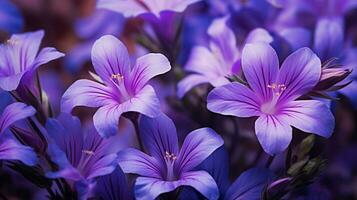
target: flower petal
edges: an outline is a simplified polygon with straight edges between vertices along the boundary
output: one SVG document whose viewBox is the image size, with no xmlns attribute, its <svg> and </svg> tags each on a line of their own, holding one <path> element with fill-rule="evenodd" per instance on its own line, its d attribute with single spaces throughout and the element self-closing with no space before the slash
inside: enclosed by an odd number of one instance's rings
<svg viewBox="0 0 357 200">
<path fill-rule="evenodd" d="M 267 101 L 271 99 L 272 95 L 272 90 L 267 86 L 274 83 L 278 74 L 279 68 L 279 62 L 278 57 L 275 51 L 269 44 L 263 43 L 251 43 L 246 45 L 243 49 L 242 58 L 242 68 L 245 76 L 250 86 L 255 93 L 259 94 L 259 98 L 263 101 Z"/>
<path fill-rule="evenodd" d="M 190 172 L 187 172 L 183 173 L 179 182 L 180 185 L 190 186 L 194 188 L 209 200 L 215 200 L 219 198 L 219 191 L 216 183 L 214 179 L 205 171 L 194 171 Z"/>
<path fill-rule="evenodd" d="M 18 160 L 22 162 L 27 165 L 32 166 L 36 164 L 38 160 L 37 156 L 33 149 L 27 146 L 22 145 L 14 140 L 12 139 L 5 139 L 0 142 L 0 160 Z"/>
<path fill-rule="evenodd" d="M 209 81 L 208 77 L 200 75 L 193 74 L 187 76 L 178 83 L 177 94 L 179 98 L 183 98 L 185 94 L 191 90 L 193 88 L 201 84 L 206 83 Z M 227 81 L 228 83 L 228 80 Z"/>
<path fill-rule="evenodd" d="M 300 48 L 310 46 L 311 42 L 311 32 L 308 30 L 304 28 L 286 28 L 279 33 L 281 37 L 283 37 L 290 45 L 292 50 L 294 51 Z"/>
<path fill-rule="evenodd" d="M 245 86 L 239 83 L 234 82 L 214 89 L 210 92 L 207 98 L 207 107 L 210 111 L 218 113 L 225 115 L 231 115 L 240 117 L 244 117 L 259 116 L 259 103 L 257 100 L 255 93 Z"/>
<path fill-rule="evenodd" d="M 175 164 L 175 169 L 179 175 L 190 170 L 197 166 L 216 150 L 218 148 L 224 144 L 223 139 L 213 130 L 209 128 L 201 128 L 196 130 L 195 130 L 188 134 L 183 144 L 179 155 Z"/>
<path fill-rule="evenodd" d="M 262 193 L 265 187 L 274 177 L 274 175 L 270 170 L 262 168 L 252 168 L 242 173 L 234 182 L 228 190 L 226 194 L 224 199 L 227 200 L 257 200 L 261 199 Z"/>
<path fill-rule="evenodd" d="M 108 104 L 112 102 L 113 96 L 110 88 L 99 83 L 89 80 L 83 79 L 77 81 L 70 86 L 63 95 L 61 102 L 61 108 L 62 112 L 67 112 L 67 113 L 71 112 L 74 107 L 78 106 L 97 107 Z"/>
<path fill-rule="evenodd" d="M 96 40 L 92 48 L 91 56 L 93 65 L 95 70 L 100 77 L 106 82 L 111 84 L 111 79 L 112 75 L 120 75 L 124 77 L 124 80 L 128 79 L 130 71 L 130 60 L 127 48 L 125 46 L 122 42 L 115 37 L 111 35 L 106 35 Z M 121 4 L 123 3 L 118 3 Z"/>
<path fill-rule="evenodd" d="M 305 47 L 298 50 L 288 56 L 284 61 L 280 70 L 278 81 L 279 84 L 283 84 L 286 88 L 279 97 L 279 101 L 284 101 L 293 100 L 310 91 L 318 82 L 320 78 L 321 74 L 321 62 L 317 55 L 313 53 L 310 49 Z"/>
<path fill-rule="evenodd" d="M 343 19 L 339 18 L 335 17 L 337 18 L 323 18 L 319 19 L 317 23 L 315 32 L 314 49 L 321 59 L 322 61 L 326 61 L 331 58 L 340 56 L 343 49 L 344 41 L 344 28 Z"/>
<path fill-rule="evenodd" d="M 330 137 L 333 132 L 335 123 L 334 117 L 327 105 L 319 101 L 315 100 L 300 100 L 298 101 L 294 101 L 287 103 L 284 107 L 280 112 L 284 114 L 289 122 L 289 124 L 303 131 L 309 133 L 313 133 L 325 137 Z"/>
<path fill-rule="evenodd" d="M 0 134 L 4 132 L 9 126 L 17 121 L 24 119 L 33 115 L 37 112 L 36 111 L 32 106 L 28 106 L 25 104 L 17 102 L 18 103 L 13 103 L 7 106 L 4 110 L 0 117 Z"/>
<path fill-rule="evenodd" d="M 258 42 L 269 43 L 273 42 L 273 37 L 270 35 L 268 31 L 262 28 L 256 28 L 249 32 L 249 33 L 245 41 L 246 45 L 248 43 L 256 43 Z"/>
<path fill-rule="evenodd" d="M 147 8 L 146 8 L 138 2 L 137 1 L 129 0 L 123 0 L 120 2 L 119 2 L 116 0 L 99 0 L 97 4 L 97 8 L 107 9 L 112 11 L 120 13 L 124 15 L 124 17 L 133 17 L 139 15 L 143 13 L 148 12 Z"/>
<path fill-rule="evenodd" d="M 143 56 L 137 59 L 136 63 L 132 70 L 131 75 L 131 88 L 133 91 L 135 93 L 144 87 L 147 82 L 154 77 L 158 75 L 163 74 L 167 72 L 171 69 L 171 66 L 169 61 L 164 55 L 157 53 L 151 53 Z"/>
<path fill-rule="evenodd" d="M 152 200 L 157 198 L 160 194 L 169 192 L 175 190 L 178 186 L 179 188 L 178 182 L 170 182 L 161 180 L 161 179 L 149 177 L 138 177 L 136 180 L 134 188 L 135 192 L 135 199 L 140 200 Z"/>
<path fill-rule="evenodd" d="M 98 109 L 94 115 L 93 117 L 93 121 L 94 125 L 100 136 L 104 138 L 108 138 L 109 136 L 113 136 L 117 134 L 118 130 L 118 126 L 119 118 L 122 114 L 124 110 L 123 109 L 123 105 L 109 104 Z"/>
<path fill-rule="evenodd" d="M 116 164 L 117 166 L 116 161 L 117 155 L 115 154 L 107 154 L 109 155 L 104 155 L 98 159 L 93 159 L 93 162 L 88 163 L 86 166 L 90 168 L 86 170 L 84 175 L 86 179 L 92 179 L 101 176 L 106 175 L 111 173 L 115 170 Z M 95 151 L 94 154 L 96 153 Z M 87 155 L 90 156 L 92 155 Z"/>
<path fill-rule="evenodd" d="M 153 118 L 142 116 L 140 122 L 140 132 L 141 138 L 145 148 L 156 160 L 161 161 L 164 166 L 166 163 L 164 159 L 166 152 L 173 154 L 177 156 L 179 152 L 177 134 L 175 125 L 171 119 L 164 114 L 161 114 L 160 116 Z"/>
<path fill-rule="evenodd" d="M 51 61 L 65 56 L 66 55 L 56 50 L 55 48 L 51 47 L 45 47 L 47 48 L 43 48 L 35 59 L 33 64 L 32 65 L 32 69 L 34 69 L 41 65 L 45 64 Z"/>
<path fill-rule="evenodd" d="M 11 91 L 16 90 L 19 85 L 20 82 L 22 78 L 26 72 L 26 71 L 13 75 L 7 76 L 1 76 L 0 74 L 0 88 L 6 91 Z"/>
<path fill-rule="evenodd" d="M 285 117 L 278 116 L 266 115 L 262 115 L 256 120 L 255 125 L 255 131 L 259 141 L 263 148 L 268 154 L 273 155 L 280 153 L 286 149 L 290 143 L 292 138 L 292 128 L 284 118 Z"/>
<path fill-rule="evenodd" d="M 128 148 L 121 151 L 118 154 L 118 155 L 117 159 L 118 163 L 124 172 L 125 173 L 130 173 L 137 174 L 142 176 L 154 178 L 159 179 L 161 179 L 161 173 L 160 169 L 161 167 L 160 165 L 154 157 L 151 157 L 144 153 L 136 149 L 132 148 Z"/>
</svg>

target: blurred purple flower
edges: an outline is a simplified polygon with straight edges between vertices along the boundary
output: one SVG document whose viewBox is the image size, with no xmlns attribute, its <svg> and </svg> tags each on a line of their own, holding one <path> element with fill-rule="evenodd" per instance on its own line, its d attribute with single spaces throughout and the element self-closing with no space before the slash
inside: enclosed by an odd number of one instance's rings
<svg viewBox="0 0 357 200">
<path fill-rule="evenodd" d="M 17 8 L 11 1 L 7 0 L 1 0 L 0 3 L 0 30 L 3 30 L 10 33 L 15 33 L 21 31 L 24 22 L 22 16 L 20 12 Z"/>
<path fill-rule="evenodd" d="M 79 19 L 75 24 L 74 28 L 78 37 L 82 40 L 84 40 L 83 42 L 73 47 L 73 49 L 69 52 L 65 58 L 65 63 L 67 68 L 72 72 L 77 72 L 84 64 L 84 63 L 90 59 L 91 52 L 91 48 L 96 39 L 104 35 L 110 34 L 111 35 L 116 35 L 120 34 L 123 28 L 124 22 L 124 18 L 120 14 L 106 10 L 95 10 L 91 16 L 84 18 Z"/>
<path fill-rule="evenodd" d="M 59 169 L 53 172 L 47 172 L 46 176 L 50 178 L 64 178 L 70 181 L 72 181 L 75 186 L 89 187 L 95 177 L 96 177 L 108 174 L 114 171 L 116 164 L 116 154 L 123 146 L 119 143 L 121 139 L 104 139 L 99 136 L 97 132 L 93 130 L 85 131 L 83 130 L 79 119 L 68 114 L 63 113 L 56 119 L 48 119 L 46 123 L 46 127 L 49 137 L 48 153 L 54 163 L 56 163 Z"/>
<path fill-rule="evenodd" d="M 213 178 L 205 171 L 195 171 L 194 168 L 207 158 L 212 153 L 224 143 L 222 138 L 211 129 L 207 128 L 198 129 L 188 134 L 180 150 L 178 146 L 178 140 L 175 125 L 166 115 L 162 114 L 156 118 L 142 117 L 140 123 L 140 133 L 145 149 L 151 155 L 148 155 L 136 149 L 130 148 L 119 152 L 118 157 L 118 163 L 125 173 L 139 174 L 134 187 L 135 191 L 135 197 L 140 200 L 147 199 L 154 199 L 163 193 L 172 191 L 181 186 L 190 186 L 194 188 L 208 199 L 218 199 L 219 193 L 217 186 Z"/>
<path fill-rule="evenodd" d="M 197 2 L 201 0 L 169 0 L 171 1 L 163 0 L 99 0 L 97 4 L 97 8 L 102 8 L 111 10 L 122 14 L 126 17 L 135 17 L 143 14 L 150 13 L 154 15 L 159 18 L 161 13 L 164 11 L 182 12 L 191 4 L 192 4 Z"/>
<path fill-rule="evenodd" d="M 11 125 L 17 121 L 24 119 L 31 116 L 35 114 L 35 109 L 22 103 L 13 103 L 5 107 L 0 117 L 0 160 L 19 160 L 28 165 L 35 165 L 37 162 L 37 156 L 33 149 L 27 146 L 21 144 L 12 138 L 5 137 L 4 133 L 7 128 Z"/>
<path fill-rule="evenodd" d="M 65 112 L 70 112 L 75 106 L 100 107 L 93 117 L 94 125 L 98 132 L 103 137 L 108 137 L 117 133 L 119 117 L 126 112 L 137 112 L 152 117 L 157 116 L 160 112 L 160 104 L 153 87 L 146 84 L 150 79 L 157 75 L 165 73 L 171 69 L 170 64 L 166 57 L 161 54 L 155 54 L 151 53 L 138 58 L 135 65 L 131 67 L 129 55 L 127 50 L 123 43 L 113 36 L 107 34 L 96 41 L 92 49 L 92 60 L 95 70 L 100 78 L 99 82 L 83 79 L 77 81 L 70 86 L 64 94 L 62 98 L 61 109 Z"/>
<path fill-rule="evenodd" d="M 44 35 L 44 31 L 40 30 L 40 31 L 24 33 L 25 34 L 14 34 L 5 44 L 1 44 L 0 49 L 0 88 L 4 90 L 9 91 L 16 90 L 19 85 L 21 81 L 28 85 L 28 79 L 31 78 L 36 69 L 41 65 L 45 64 L 53 60 L 64 56 L 64 54 L 59 52 L 53 47 L 48 47 L 44 48 L 38 53 L 41 41 Z"/>
<path fill-rule="evenodd" d="M 235 74 L 239 74 L 241 71 L 240 61 L 241 49 L 244 45 L 248 43 L 263 42 L 270 43 L 273 39 L 266 30 L 259 28 L 252 30 L 247 37 L 244 44 L 241 47 L 237 46 L 237 42 L 233 32 L 226 23 L 229 17 L 225 17 L 214 20 L 208 30 L 208 34 L 210 37 L 209 49 L 203 46 L 197 46 L 193 48 L 191 55 L 185 67 L 185 71 L 193 72 L 178 83 L 178 95 L 181 99 L 189 90 L 198 85 L 204 83 L 209 83 L 215 87 L 217 87 L 229 83 L 228 76 Z"/>
<path fill-rule="evenodd" d="M 321 63 L 318 57 L 308 48 L 302 48 L 296 51 L 286 58 L 279 70 L 279 61 L 276 52 L 270 45 L 262 43 L 245 45 L 242 55 L 242 68 L 250 88 L 240 83 L 234 82 L 214 89 L 208 96 L 208 110 L 225 115 L 231 115 L 239 117 L 248 117 L 259 116 L 255 123 L 255 131 L 259 141 L 265 151 L 272 155 L 279 153 L 286 149 L 292 138 L 292 130 L 291 125 L 305 132 L 312 133 L 325 137 L 331 136 L 334 126 L 334 118 L 328 107 L 323 103 L 316 100 L 295 100 L 308 92 L 319 82 L 321 74 Z"/>
</svg>

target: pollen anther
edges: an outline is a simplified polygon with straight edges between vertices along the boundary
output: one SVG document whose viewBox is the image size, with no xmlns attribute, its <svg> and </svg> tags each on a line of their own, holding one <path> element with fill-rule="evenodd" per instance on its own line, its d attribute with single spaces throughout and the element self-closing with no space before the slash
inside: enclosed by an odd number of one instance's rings
<svg viewBox="0 0 357 200">
<path fill-rule="evenodd" d="M 177 155 L 176 157 L 173 153 L 170 154 L 167 150 L 165 153 L 165 158 L 169 159 L 170 160 L 176 160 L 177 159 Z"/>
<path fill-rule="evenodd" d="M 94 155 L 94 152 L 90 150 L 82 150 L 82 153 L 86 154 L 91 156 Z"/>
<path fill-rule="evenodd" d="M 112 73 L 111 78 L 114 79 L 118 81 L 120 81 L 124 80 L 124 76 L 118 73 L 119 74 L 113 74 Z"/>
<path fill-rule="evenodd" d="M 272 90 L 276 96 L 280 96 L 283 92 L 284 91 L 286 90 L 286 86 L 283 84 L 279 84 L 273 83 L 266 86 L 271 89 L 272 89 Z"/>
</svg>

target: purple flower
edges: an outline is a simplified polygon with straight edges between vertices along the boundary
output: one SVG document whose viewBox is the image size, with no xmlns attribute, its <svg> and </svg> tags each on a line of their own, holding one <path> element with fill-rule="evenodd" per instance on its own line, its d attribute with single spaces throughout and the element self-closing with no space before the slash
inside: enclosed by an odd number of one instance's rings
<svg viewBox="0 0 357 200">
<path fill-rule="evenodd" d="M 178 87 L 178 95 L 181 99 L 189 90 L 198 85 L 204 83 L 209 83 L 215 87 L 229 83 L 228 76 L 235 74 L 239 74 L 241 70 L 240 62 L 241 50 L 242 47 L 238 47 L 235 36 L 233 32 L 226 23 L 229 17 L 225 17 L 214 20 L 208 30 L 208 34 L 210 37 L 209 49 L 203 46 L 197 46 L 193 48 L 189 60 L 185 67 L 185 70 L 192 73 L 179 82 Z M 265 42 L 268 43 L 272 42 L 272 38 L 266 30 L 258 28 L 250 32 L 245 41 L 245 43 Z"/>
<path fill-rule="evenodd" d="M 96 71 L 100 78 L 99 82 L 83 79 L 77 81 L 70 86 L 64 94 L 62 98 L 61 109 L 65 112 L 70 112 L 75 106 L 100 107 L 93 117 L 94 125 L 100 135 L 104 137 L 108 137 L 117 133 L 119 117 L 126 112 L 138 112 L 151 117 L 155 117 L 159 114 L 160 104 L 153 87 L 146 84 L 150 79 L 157 75 L 165 73 L 171 69 L 170 64 L 166 57 L 161 54 L 155 54 L 151 53 L 138 58 L 135 65 L 131 67 L 129 55 L 127 50 L 123 43 L 113 36 L 107 34 L 96 41 L 92 49 L 92 62 Z"/>
<path fill-rule="evenodd" d="M 0 45 L 0 88 L 4 90 L 9 91 L 16 90 L 20 83 L 20 81 L 27 82 L 28 79 L 24 80 L 22 79 L 31 77 L 34 72 L 39 66 L 47 63 L 52 60 L 65 56 L 52 47 L 48 47 L 44 48 L 38 53 L 39 47 L 42 39 L 45 33 L 41 30 L 40 31 L 24 33 L 25 34 L 16 34 L 12 35 L 10 39 L 4 44 Z"/>
<path fill-rule="evenodd" d="M 18 32 L 22 29 L 23 25 L 23 20 L 22 16 L 20 12 L 17 8 L 11 1 L 7 0 L 3 0 L 1 1 L 0 2 L 0 30 L 4 30 L 10 33 L 13 33 Z"/>
<path fill-rule="evenodd" d="M 92 129 L 88 131 L 84 131 L 81 126 L 79 119 L 68 114 L 62 114 L 56 119 L 47 119 L 46 127 L 49 137 L 49 141 L 48 152 L 53 162 L 57 164 L 58 168 L 58 171 L 51 172 L 47 172 L 46 176 L 50 178 L 57 178 L 61 177 L 70 181 L 77 186 L 89 186 L 95 177 L 105 175 L 113 172 L 116 166 L 116 153 L 124 146 L 119 143 L 120 139 L 119 138 L 109 139 L 104 139 L 97 134 L 97 132 Z"/>
<path fill-rule="evenodd" d="M 24 119 L 31 116 L 36 112 L 33 107 L 26 105 L 22 103 L 14 103 L 7 106 L 3 111 L 0 117 L 0 160 L 19 160 L 28 165 L 35 165 L 37 162 L 37 156 L 33 149 L 27 146 L 22 145 L 14 139 L 4 135 L 5 130 L 11 125 L 17 121 Z"/>
<path fill-rule="evenodd" d="M 211 129 L 207 128 L 198 129 L 188 134 L 180 150 L 178 146 L 178 140 L 175 126 L 171 120 L 163 114 L 155 118 L 142 117 L 140 123 L 140 133 L 145 148 L 149 155 L 142 152 L 136 149 L 128 148 L 118 153 L 118 163 L 125 173 L 131 173 L 140 175 L 136 180 L 134 188 L 135 190 L 135 197 L 140 200 L 150 199 L 154 199 L 163 193 L 172 191 L 181 186 L 190 186 L 194 188 L 208 199 L 217 199 L 219 195 L 217 186 L 213 178 L 205 171 L 194 171 L 194 168 L 207 158 L 212 153 L 224 143 L 222 138 Z"/>
<path fill-rule="evenodd" d="M 271 155 L 279 153 L 286 149 L 292 138 L 292 126 L 305 132 L 312 133 L 325 137 L 331 136 L 334 126 L 334 118 L 327 106 L 323 103 L 316 100 L 297 100 L 298 98 L 307 93 L 318 83 L 321 75 L 321 63 L 318 57 L 308 48 L 302 48 L 296 51 L 286 58 L 279 70 L 279 61 L 276 52 L 270 45 L 261 43 L 247 44 L 243 50 L 242 59 L 242 69 L 249 85 L 249 87 L 239 83 L 235 82 L 216 88 L 208 95 L 208 110 L 225 115 L 231 115 L 241 117 L 248 117 L 259 116 L 255 123 L 255 131 L 259 141 L 265 151 Z"/>
<path fill-rule="evenodd" d="M 164 11 L 182 12 L 191 4 L 192 4 L 197 2 L 201 0 L 169 0 L 171 1 L 163 0 L 99 0 L 97 4 L 97 8 L 102 8 L 111 10 L 122 14 L 126 17 L 133 17 L 144 14 L 149 13 L 153 14 L 158 17 L 160 17 L 160 14 Z"/>
</svg>

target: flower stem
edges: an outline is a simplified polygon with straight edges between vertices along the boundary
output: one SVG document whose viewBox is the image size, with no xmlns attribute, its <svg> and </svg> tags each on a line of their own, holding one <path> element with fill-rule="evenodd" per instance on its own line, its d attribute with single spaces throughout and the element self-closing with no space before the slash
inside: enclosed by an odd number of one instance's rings
<svg viewBox="0 0 357 200">
<path fill-rule="evenodd" d="M 133 123 L 137 138 L 140 149 L 140 150 L 144 151 L 144 149 L 140 133 L 139 124 L 138 119 L 139 121 L 139 116 L 141 116 L 137 113 L 130 113 L 130 115 L 128 115 L 128 117 L 131 121 Z"/>
</svg>

